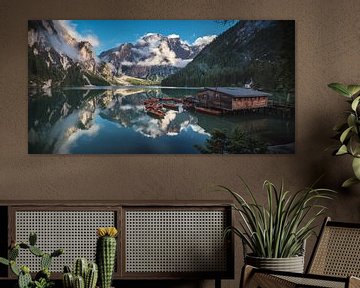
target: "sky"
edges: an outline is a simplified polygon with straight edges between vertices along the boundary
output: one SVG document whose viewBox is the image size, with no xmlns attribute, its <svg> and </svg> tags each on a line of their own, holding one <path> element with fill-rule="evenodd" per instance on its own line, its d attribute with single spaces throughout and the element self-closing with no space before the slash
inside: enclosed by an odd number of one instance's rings
<svg viewBox="0 0 360 288">
<path fill-rule="evenodd" d="M 101 52 L 118 46 L 123 43 L 129 42 L 134 43 L 142 36 L 148 33 L 158 33 L 166 36 L 173 34 L 179 35 L 181 39 L 191 44 L 199 37 L 214 35 L 218 35 L 229 28 L 229 25 L 224 25 L 214 20 L 64 20 L 67 26 L 77 37 L 83 40 L 88 40 L 94 47 L 97 54 Z"/>
</svg>

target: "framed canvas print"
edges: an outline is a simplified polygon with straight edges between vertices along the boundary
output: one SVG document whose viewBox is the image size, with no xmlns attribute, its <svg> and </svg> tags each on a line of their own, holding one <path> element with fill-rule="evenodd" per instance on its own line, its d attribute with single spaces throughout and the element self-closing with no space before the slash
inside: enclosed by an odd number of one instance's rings
<svg viewBox="0 0 360 288">
<path fill-rule="evenodd" d="M 295 21 L 257 20 L 28 20 L 28 150 L 30 154 L 236 154 L 295 153 Z"/>
</svg>

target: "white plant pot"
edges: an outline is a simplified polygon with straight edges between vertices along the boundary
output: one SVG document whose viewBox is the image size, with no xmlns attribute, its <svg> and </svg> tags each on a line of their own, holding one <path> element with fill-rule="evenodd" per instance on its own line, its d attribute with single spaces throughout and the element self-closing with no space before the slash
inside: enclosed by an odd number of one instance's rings
<svg viewBox="0 0 360 288">
<path fill-rule="evenodd" d="M 269 258 L 257 257 L 249 255 L 246 255 L 245 259 L 245 263 L 252 266 L 259 268 L 272 270 L 277 271 L 295 272 L 299 273 L 303 273 L 304 271 L 304 256 L 298 256 L 286 258 Z"/>
</svg>

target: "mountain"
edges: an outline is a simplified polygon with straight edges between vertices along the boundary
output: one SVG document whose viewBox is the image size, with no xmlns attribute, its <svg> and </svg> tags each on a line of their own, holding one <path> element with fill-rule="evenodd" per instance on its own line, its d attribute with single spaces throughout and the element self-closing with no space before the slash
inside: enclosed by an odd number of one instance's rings
<svg viewBox="0 0 360 288">
<path fill-rule="evenodd" d="M 295 42 L 294 38 L 295 32 L 295 26 L 294 21 L 252 21 L 240 21 L 220 35 L 212 42 L 203 49 L 186 67 L 171 75 L 162 81 L 162 86 L 242 86 L 247 82 L 252 80 L 256 88 L 284 95 L 291 95 L 292 98 L 294 93 L 295 73 Z"/>
<path fill-rule="evenodd" d="M 109 83 L 100 72 L 92 45 L 87 41 L 80 41 L 71 36 L 67 30 L 60 21 L 42 20 L 30 20 L 28 23 L 28 60 L 29 82 L 29 87 L 37 87 L 48 88 L 61 85 L 63 86 L 86 85 L 108 85 Z"/>
<path fill-rule="evenodd" d="M 156 33 L 148 33 L 139 39 L 135 44 L 129 43 L 124 43 L 117 47 L 101 53 L 99 57 L 102 61 L 109 64 L 115 76 L 119 76 L 123 74 L 134 77 L 153 80 L 158 80 L 166 77 L 178 71 L 192 61 L 192 60 L 203 48 L 215 38 L 214 36 L 204 36 L 209 38 L 198 38 L 205 41 L 198 41 L 191 45 L 185 41 L 181 40 L 179 36 L 174 34 L 166 36 Z"/>
</svg>

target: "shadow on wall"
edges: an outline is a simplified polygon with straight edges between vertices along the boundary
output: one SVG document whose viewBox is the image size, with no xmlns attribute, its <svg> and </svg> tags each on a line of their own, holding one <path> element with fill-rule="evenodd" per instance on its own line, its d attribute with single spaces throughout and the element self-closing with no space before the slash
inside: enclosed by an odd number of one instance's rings
<svg viewBox="0 0 360 288">
<path fill-rule="evenodd" d="M 329 208 L 325 215 L 332 217 L 334 221 L 358 222 L 360 218 L 360 185 L 354 185 L 349 188 L 342 188 L 341 186 L 344 181 L 353 175 L 352 166 L 352 159 L 347 156 L 333 156 L 333 152 L 339 147 L 339 141 L 331 138 L 336 134 L 331 128 L 346 119 L 341 119 L 342 114 L 338 111 L 341 121 L 337 120 L 334 116 L 330 117 L 331 111 L 328 111 L 329 116 L 319 113 L 313 118 L 312 123 L 319 123 L 319 125 L 314 125 L 311 129 L 311 133 L 308 134 L 309 139 L 305 141 L 312 144 L 308 152 L 312 154 L 309 170 L 307 174 L 309 180 L 308 184 L 320 177 L 321 178 L 316 186 L 332 189 L 338 192 L 334 200 L 329 200 L 325 205 Z"/>
</svg>

